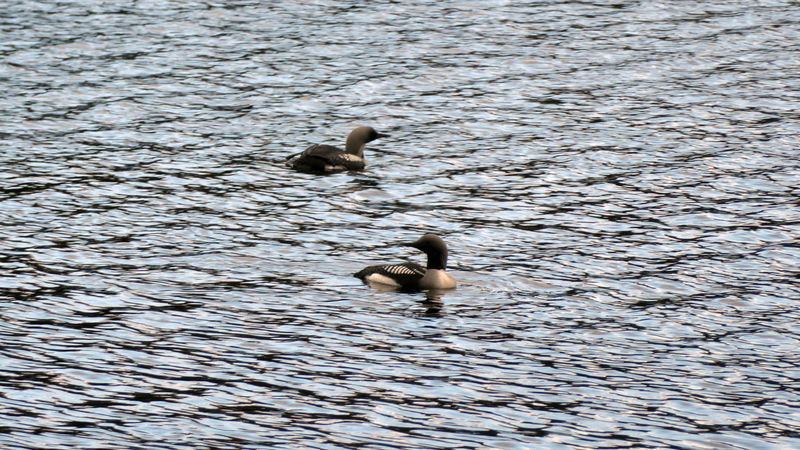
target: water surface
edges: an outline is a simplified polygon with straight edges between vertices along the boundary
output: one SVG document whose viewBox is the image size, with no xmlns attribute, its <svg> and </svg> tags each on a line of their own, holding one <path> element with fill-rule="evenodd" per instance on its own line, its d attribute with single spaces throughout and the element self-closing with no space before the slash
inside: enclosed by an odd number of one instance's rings
<svg viewBox="0 0 800 450">
<path fill-rule="evenodd" d="M 1 6 L 0 176 L 0 445 L 10 448 L 153 448 L 278 447 L 309 448 L 791 448 L 800 446 L 800 314 L 797 309 L 800 224 L 798 134 L 800 13 L 791 1 L 605 2 L 540 1 L 292 2 L 23 2 Z M 364 286 L 350 274 L 369 264 L 423 259 L 412 250 L 393 244 L 437 232 L 451 245 L 450 269 L 462 285 L 445 295 L 386 292 Z M 281 160 L 315 142 L 339 144 L 356 125 L 370 125 L 392 136 L 369 144 L 367 171 L 321 176 L 293 173 Z"/>
</svg>

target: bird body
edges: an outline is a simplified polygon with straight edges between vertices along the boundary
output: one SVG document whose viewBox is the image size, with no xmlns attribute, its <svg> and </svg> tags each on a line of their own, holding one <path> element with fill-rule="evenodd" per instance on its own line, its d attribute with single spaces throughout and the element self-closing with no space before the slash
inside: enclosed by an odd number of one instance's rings
<svg viewBox="0 0 800 450">
<path fill-rule="evenodd" d="M 366 165 L 366 161 L 363 155 L 364 148 L 367 143 L 382 137 L 388 137 L 388 135 L 379 133 L 372 128 L 362 126 L 354 129 L 348 136 L 344 150 L 334 146 L 325 144 L 313 144 L 302 152 L 289 156 L 286 160 L 287 166 L 299 171 L 317 173 L 329 173 L 350 170 L 362 170 Z"/>
<path fill-rule="evenodd" d="M 428 261 L 425 267 L 412 262 L 389 265 L 376 265 L 367 267 L 353 275 L 368 283 L 376 283 L 408 290 L 445 289 L 455 288 L 457 284 L 456 280 L 445 271 L 448 256 L 447 247 L 443 240 L 434 234 L 427 234 L 416 241 L 400 245 L 414 247 L 426 253 Z"/>
</svg>

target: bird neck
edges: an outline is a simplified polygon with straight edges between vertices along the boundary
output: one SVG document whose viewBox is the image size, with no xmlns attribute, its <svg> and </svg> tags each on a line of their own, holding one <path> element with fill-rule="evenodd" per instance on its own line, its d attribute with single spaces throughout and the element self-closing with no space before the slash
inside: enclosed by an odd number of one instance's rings
<svg viewBox="0 0 800 450">
<path fill-rule="evenodd" d="M 432 269 L 445 270 L 447 261 L 447 254 L 445 253 L 432 252 L 427 254 L 427 269 Z"/>
<path fill-rule="evenodd" d="M 349 136 L 346 142 L 345 153 L 352 154 L 363 158 L 363 151 L 366 144 L 363 140 L 356 136 Z"/>
</svg>

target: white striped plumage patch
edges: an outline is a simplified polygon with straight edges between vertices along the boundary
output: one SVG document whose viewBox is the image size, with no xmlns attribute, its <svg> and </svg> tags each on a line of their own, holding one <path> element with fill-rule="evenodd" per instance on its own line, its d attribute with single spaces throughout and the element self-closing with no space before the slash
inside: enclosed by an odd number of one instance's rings
<svg viewBox="0 0 800 450">
<path fill-rule="evenodd" d="M 411 268 L 401 265 L 390 265 L 383 268 L 386 273 L 394 275 L 422 275 L 423 273 L 416 271 Z"/>
<path fill-rule="evenodd" d="M 356 155 L 351 154 L 347 153 L 341 153 L 343 154 L 337 156 L 337 158 L 343 159 L 350 162 L 362 162 L 363 158 Z"/>
</svg>

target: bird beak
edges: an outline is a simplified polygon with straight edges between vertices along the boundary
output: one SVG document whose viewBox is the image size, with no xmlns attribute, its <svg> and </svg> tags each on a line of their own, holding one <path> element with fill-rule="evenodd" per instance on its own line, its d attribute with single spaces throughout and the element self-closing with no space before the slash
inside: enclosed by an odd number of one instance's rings
<svg viewBox="0 0 800 450">
<path fill-rule="evenodd" d="M 404 242 L 397 244 L 400 246 L 412 247 L 417 248 L 417 242 L 413 241 L 411 242 Z"/>
<path fill-rule="evenodd" d="M 380 138 L 389 137 L 391 136 L 389 134 L 379 133 L 381 132 L 376 132 L 376 138 Z"/>
</svg>

